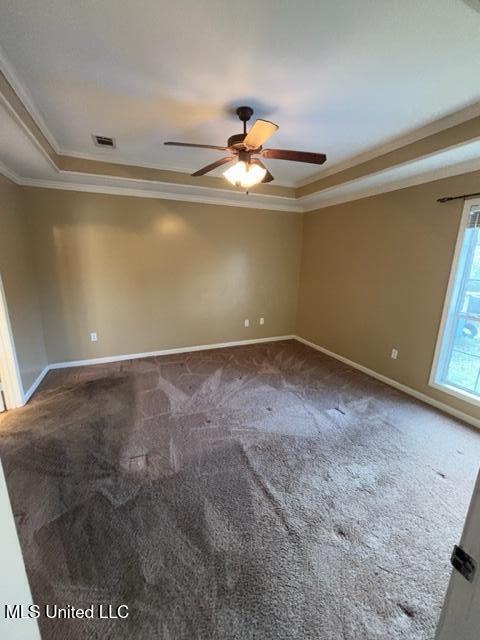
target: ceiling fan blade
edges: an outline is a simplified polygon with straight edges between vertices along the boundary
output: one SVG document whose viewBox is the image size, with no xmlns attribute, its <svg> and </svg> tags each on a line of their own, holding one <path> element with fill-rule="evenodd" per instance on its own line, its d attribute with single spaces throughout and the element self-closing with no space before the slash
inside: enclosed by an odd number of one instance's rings
<svg viewBox="0 0 480 640">
<path fill-rule="evenodd" d="M 209 145 L 201 144 L 190 143 L 176 142 L 168 141 L 163 143 L 165 144 L 163 145 L 179 146 L 186 147 L 203 148 L 225 151 L 229 148 L 222 146 Z"/>
<path fill-rule="evenodd" d="M 260 166 L 264 169 L 266 170 L 266 172 L 265 176 L 261 182 L 264 183 L 268 183 L 274 180 L 274 176 L 272 175 L 262 161 L 256 158 L 251 160 L 251 162 Z"/>
<path fill-rule="evenodd" d="M 278 125 L 266 120 L 257 119 L 244 140 L 243 143 L 248 149 L 257 149 L 263 145 L 278 129 Z"/>
<path fill-rule="evenodd" d="M 228 156 L 230 157 L 225 157 L 210 164 L 200 169 L 191 175 L 195 177 L 203 175 L 226 163 L 230 162 L 235 159 L 235 156 Z"/>
<path fill-rule="evenodd" d="M 264 149 L 260 155 L 265 158 L 285 160 L 315 164 L 323 164 L 327 158 L 325 154 L 321 153 L 275 149 Z"/>
</svg>

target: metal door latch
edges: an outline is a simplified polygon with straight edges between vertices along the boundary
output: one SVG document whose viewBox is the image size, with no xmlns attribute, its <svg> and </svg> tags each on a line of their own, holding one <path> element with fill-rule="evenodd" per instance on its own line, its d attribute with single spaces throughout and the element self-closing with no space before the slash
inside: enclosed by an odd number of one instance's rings
<svg viewBox="0 0 480 640">
<path fill-rule="evenodd" d="M 466 552 L 459 546 L 455 545 L 451 557 L 451 563 L 456 570 L 464 577 L 470 582 L 473 582 L 474 576 L 476 569 L 476 563 L 474 559 Z"/>
</svg>

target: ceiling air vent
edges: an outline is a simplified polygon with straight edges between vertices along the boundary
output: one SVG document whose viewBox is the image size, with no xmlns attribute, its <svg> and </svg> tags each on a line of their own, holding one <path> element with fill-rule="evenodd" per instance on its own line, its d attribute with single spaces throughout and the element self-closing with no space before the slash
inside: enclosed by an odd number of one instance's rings
<svg viewBox="0 0 480 640">
<path fill-rule="evenodd" d="M 92 134 L 92 138 L 96 146 L 106 148 L 116 148 L 116 143 L 114 138 L 110 137 Z"/>
</svg>

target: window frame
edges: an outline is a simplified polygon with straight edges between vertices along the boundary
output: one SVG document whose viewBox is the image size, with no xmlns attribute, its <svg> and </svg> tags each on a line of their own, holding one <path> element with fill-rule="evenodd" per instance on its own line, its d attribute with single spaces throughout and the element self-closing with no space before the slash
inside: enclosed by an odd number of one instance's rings
<svg viewBox="0 0 480 640">
<path fill-rule="evenodd" d="M 430 373 L 429 382 L 429 386 L 469 403 L 480 407 L 480 397 L 465 390 L 443 383 L 437 382 L 443 342 L 445 337 L 445 333 L 447 326 L 452 296 L 454 292 L 456 278 L 466 229 L 472 207 L 480 207 L 480 197 L 465 200 L 462 214 L 457 234 L 456 243 L 446 293 L 444 300 L 441 319 L 436 341 L 434 356 Z"/>
</svg>

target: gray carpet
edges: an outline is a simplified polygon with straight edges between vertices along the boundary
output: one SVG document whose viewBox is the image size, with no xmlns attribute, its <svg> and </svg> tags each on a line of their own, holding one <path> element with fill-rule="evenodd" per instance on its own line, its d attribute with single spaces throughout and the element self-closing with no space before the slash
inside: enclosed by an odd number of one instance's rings
<svg viewBox="0 0 480 640">
<path fill-rule="evenodd" d="M 0 418 L 0 449 L 31 586 L 35 601 L 86 606 L 95 603 L 128 604 L 131 612 L 126 621 L 40 621 L 44 640 L 136 639 L 147 640 L 432 640 L 449 574 L 449 557 L 453 544 L 458 541 L 480 458 L 480 433 L 299 343 L 288 341 L 51 372 L 28 406 Z"/>
</svg>

